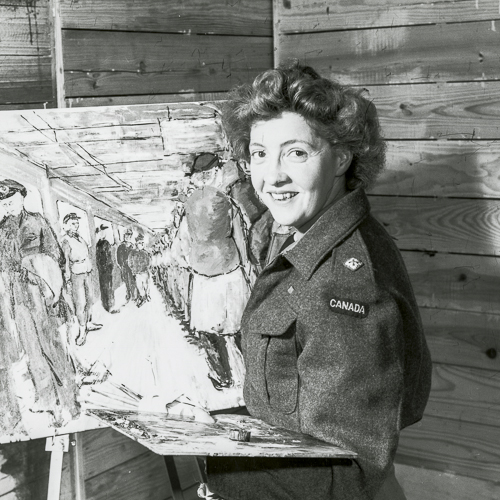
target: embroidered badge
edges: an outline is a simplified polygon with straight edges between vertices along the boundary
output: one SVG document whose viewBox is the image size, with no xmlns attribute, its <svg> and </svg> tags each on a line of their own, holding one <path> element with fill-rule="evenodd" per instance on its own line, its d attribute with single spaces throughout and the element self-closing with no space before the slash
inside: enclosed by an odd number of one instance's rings
<svg viewBox="0 0 500 500">
<path fill-rule="evenodd" d="M 368 317 L 369 305 L 365 303 L 356 301 L 349 299 L 341 299 L 332 297 L 329 301 L 329 305 L 332 310 L 337 313 L 344 314 L 360 318 Z"/>
<path fill-rule="evenodd" d="M 357 270 L 361 267 L 363 266 L 363 262 L 362 262 L 357 259 L 353 257 L 344 262 L 344 266 L 352 271 L 356 271 Z"/>
</svg>

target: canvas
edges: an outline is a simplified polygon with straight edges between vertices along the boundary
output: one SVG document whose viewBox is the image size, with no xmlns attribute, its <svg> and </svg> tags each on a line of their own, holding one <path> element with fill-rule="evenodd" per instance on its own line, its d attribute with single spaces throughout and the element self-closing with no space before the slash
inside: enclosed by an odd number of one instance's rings
<svg viewBox="0 0 500 500">
<path fill-rule="evenodd" d="M 3 112 L 0 121 L 0 344 L 0 443 L 86 430 L 102 424 L 85 414 L 87 409 L 152 412 L 203 419 L 210 411 L 241 406 L 244 366 L 239 343 L 240 318 L 254 282 L 264 262 L 272 227 L 272 218 L 252 190 L 244 165 L 233 160 L 224 136 L 217 105 L 208 103 Z M 18 200 L 17 208 L 9 205 L 9 200 Z"/>
</svg>

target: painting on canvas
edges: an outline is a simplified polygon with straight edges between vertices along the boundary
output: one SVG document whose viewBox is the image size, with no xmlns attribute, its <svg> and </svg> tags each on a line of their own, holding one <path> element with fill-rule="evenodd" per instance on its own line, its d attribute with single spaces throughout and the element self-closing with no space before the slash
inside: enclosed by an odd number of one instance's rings
<svg viewBox="0 0 500 500">
<path fill-rule="evenodd" d="M 272 219 L 253 191 L 244 165 L 232 160 L 221 126 L 219 110 L 215 104 L 176 104 L 168 105 L 134 106 L 4 112 L 0 124 L 0 442 L 33 438 L 88 429 L 100 424 L 84 414 L 87 409 L 135 409 L 187 415 L 241 406 L 244 370 L 239 333 L 241 316 L 253 284 L 263 264 L 270 240 Z"/>
</svg>

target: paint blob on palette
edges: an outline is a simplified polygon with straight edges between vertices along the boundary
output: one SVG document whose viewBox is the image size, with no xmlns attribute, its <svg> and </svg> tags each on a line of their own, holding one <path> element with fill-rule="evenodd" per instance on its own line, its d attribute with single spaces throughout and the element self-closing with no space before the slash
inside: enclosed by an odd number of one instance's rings
<svg viewBox="0 0 500 500">
<path fill-rule="evenodd" d="M 184 104 L 9 112 L 1 132 L 0 201 L 0 381 L 4 389 L 0 394 L 0 443 L 86 430 L 103 424 L 87 414 L 88 410 L 153 411 L 166 415 L 209 419 L 212 411 L 243 406 L 244 365 L 240 345 L 240 318 L 257 276 L 264 263 L 273 226 L 270 214 L 254 194 L 245 166 L 232 159 L 221 125 L 220 115 L 215 104 Z"/>
</svg>

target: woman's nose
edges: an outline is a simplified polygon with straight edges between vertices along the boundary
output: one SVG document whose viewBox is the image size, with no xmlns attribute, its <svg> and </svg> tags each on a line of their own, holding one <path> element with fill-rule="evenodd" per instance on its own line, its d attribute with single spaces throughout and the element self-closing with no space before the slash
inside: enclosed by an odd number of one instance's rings
<svg viewBox="0 0 500 500">
<path fill-rule="evenodd" d="M 286 173 L 283 169 L 282 161 L 278 158 L 272 160 L 268 162 L 265 173 L 264 178 L 265 183 L 269 185 L 276 185 L 284 183 L 288 178 Z"/>
</svg>

